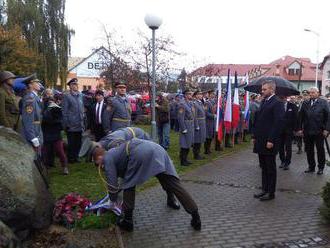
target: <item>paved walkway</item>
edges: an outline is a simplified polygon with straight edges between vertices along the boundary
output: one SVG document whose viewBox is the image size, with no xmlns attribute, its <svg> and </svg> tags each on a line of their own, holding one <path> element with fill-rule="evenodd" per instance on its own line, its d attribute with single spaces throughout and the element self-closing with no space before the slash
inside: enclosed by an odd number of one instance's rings
<svg viewBox="0 0 330 248">
<path fill-rule="evenodd" d="M 138 194 L 136 202 L 135 219 L 135 232 L 124 234 L 125 246 L 130 247 L 215 247 L 288 247 L 292 248 L 307 247 L 330 247 L 330 227 L 322 224 L 318 209 L 322 202 L 319 192 L 329 178 L 330 168 L 326 168 L 324 175 L 320 176 L 313 174 L 304 175 L 304 171 L 307 166 L 306 161 L 306 154 L 296 155 L 294 150 L 293 162 L 289 171 L 278 170 L 278 189 L 275 201 L 263 202 L 253 198 L 253 194 L 261 184 L 261 174 L 256 155 L 252 153 L 250 148 L 236 154 L 223 158 L 205 166 L 199 168 L 183 177 L 184 185 L 193 196 L 199 206 L 202 222 L 202 232 L 196 232 L 190 226 L 190 216 L 182 208 L 178 211 L 172 210 L 166 207 L 166 197 L 160 186 L 155 187 Z"/>
</svg>

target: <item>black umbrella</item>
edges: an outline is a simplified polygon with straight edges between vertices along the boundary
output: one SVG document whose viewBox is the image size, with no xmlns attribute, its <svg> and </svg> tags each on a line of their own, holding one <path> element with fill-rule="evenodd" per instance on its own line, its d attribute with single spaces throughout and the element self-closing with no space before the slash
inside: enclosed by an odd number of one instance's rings
<svg viewBox="0 0 330 248">
<path fill-rule="evenodd" d="M 253 81 L 248 85 L 244 87 L 245 90 L 251 92 L 259 94 L 261 93 L 261 89 L 262 85 L 265 81 L 271 81 L 275 82 L 276 86 L 276 95 L 285 96 L 299 95 L 300 93 L 296 86 L 291 82 L 283 78 L 279 77 L 272 76 L 270 77 L 262 77 L 258 79 Z"/>
</svg>

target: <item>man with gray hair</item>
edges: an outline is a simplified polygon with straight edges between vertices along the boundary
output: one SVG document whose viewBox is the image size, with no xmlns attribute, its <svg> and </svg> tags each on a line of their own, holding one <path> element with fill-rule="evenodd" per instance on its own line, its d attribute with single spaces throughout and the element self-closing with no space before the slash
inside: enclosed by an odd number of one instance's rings
<svg viewBox="0 0 330 248">
<path fill-rule="evenodd" d="M 325 165 L 325 158 L 324 139 L 328 136 L 330 129 L 330 121 L 329 106 L 326 100 L 320 98 L 319 88 L 313 87 L 309 89 L 310 100 L 304 101 L 301 107 L 301 111 L 299 113 L 299 130 L 298 134 L 304 138 L 305 148 L 309 167 L 304 173 L 311 173 L 315 172 L 316 165 L 314 151 L 314 145 L 316 146 L 317 152 L 318 166 L 318 170 L 317 174 L 319 175 L 323 174 L 323 172 Z"/>
<path fill-rule="evenodd" d="M 253 196 L 261 201 L 271 200 L 275 198 L 276 182 L 276 156 L 279 150 L 279 146 L 284 114 L 284 106 L 282 102 L 278 100 L 277 96 L 275 94 L 276 84 L 272 81 L 266 81 L 262 86 L 262 92 L 263 100 L 261 104 L 260 109 L 256 112 L 255 117 L 254 125 L 252 129 L 252 140 L 254 144 L 254 152 L 258 154 L 259 158 L 259 163 L 262 170 L 262 192 L 261 192 Z"/>
</svg>

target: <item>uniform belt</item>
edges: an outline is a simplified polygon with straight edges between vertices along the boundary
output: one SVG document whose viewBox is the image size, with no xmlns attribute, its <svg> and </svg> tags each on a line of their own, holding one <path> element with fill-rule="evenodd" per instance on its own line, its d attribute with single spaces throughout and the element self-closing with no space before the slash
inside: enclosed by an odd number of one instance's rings
<svg viewBox="0 0 330 248">
<path fill-rule="evenodd" d="M 112 120 L 122 122 L 128 122 L 131 120 L 127 119 L 117 118 L 112 118 Z"/>
<path fill-rule="evenodd" d="M 206 118 L 204 117 L 200 117 L 202 118 L 197 118 L 197 120 L 204 120 Z"/>
<path fill-rule="evenodd" d="M 42 123 L 39 121 L 33 121 L 32 124 L 40 125 Z"/>
<path fill-rule="evenodd" d="M 185 119 L 185 121 L 193 121 L 193 118 L 192 120 L 188 119 Z"/>
</svg>

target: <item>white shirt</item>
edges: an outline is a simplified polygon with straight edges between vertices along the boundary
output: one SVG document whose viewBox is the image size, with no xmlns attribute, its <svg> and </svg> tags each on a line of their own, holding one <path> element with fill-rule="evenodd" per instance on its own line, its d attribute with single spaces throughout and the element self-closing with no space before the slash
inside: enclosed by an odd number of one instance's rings
<svg viewBox="0 0 330 248">
<path fill-rule="evenodd" d="M 275 94 L 273 94 L 267 98 L 267 101 L 271 99 Z"/>
<path fill-rule="evenodd" d="M 96 117 L 98 121 L 99 124 L 103 123 L 102 122 L 102 117 L 101 119 L 103 105 L 104 101 L 103 99 L 102 101 L 97 103 L 96 106 L 96 111 L 95 109 L 96 113 Z M 99 112 L 99 116 L 97 116 L 98 110 Z"/>
</svg>

